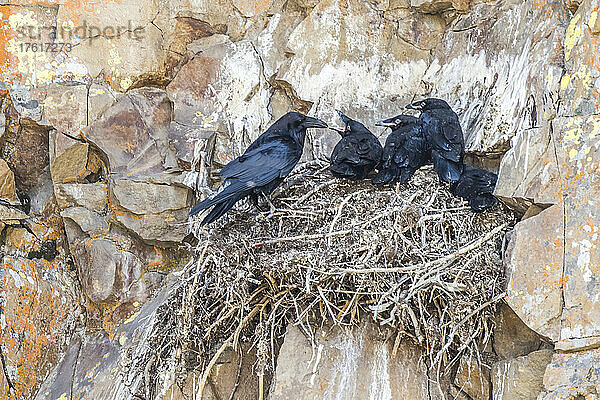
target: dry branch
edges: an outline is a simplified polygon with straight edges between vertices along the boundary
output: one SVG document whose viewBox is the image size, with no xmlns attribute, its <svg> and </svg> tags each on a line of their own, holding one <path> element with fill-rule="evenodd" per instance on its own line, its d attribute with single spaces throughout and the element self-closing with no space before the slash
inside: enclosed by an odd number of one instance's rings
<svg viewBox="0 0 600 400">
<path fill-rule="evenodd" d="M 159 393 L 164 382 L 158 378 L 173 370 L 181 380 L 191 368 L 203 370 L 198 386 L 200 394 L 218 358 L 231 348 L 237 349 L 241 340 L 257 348 L 256 374 L 266 379 L 274 366 L 274 351 L 288 323 L 297 325 L 316 343 L 315 329 L 322 324 L 352 325 L 362 323 L 367 315 L 377 323 L 394 330 L 394 353 L 403 337 L 419 342 L 433 371 L 438 371 L 445 360 L 454 360 L 468 352 L 473 354 L 476 342 L 488 339 L 495 305 L 502 296 L 505 282 L 501 254 L 504 234 L 516 222 L 513 214 L 501 205 L 483 214 L 475 214 L 439 184 L 431 169 L 419 170 L 408 184 L 384 189 L 375 188 L 367 182 L 356 183 L 332 179 L 319 165 L 300 169 L 301 175 L 292 178 L 282 197 L 274 200 L 278 210 L 270 219 L 257 220 L 248 207 L 240 207 L 209 229 L 191 229 L 199 234 L 198 254 L 195 264 L 181 276 L 182 285 L 162 311 L 162 320 L 150 344 L 156 354 L 149 371 L 153 393 Z M 144 367 L 149 360 L 138 360 Z"/>
</svg>

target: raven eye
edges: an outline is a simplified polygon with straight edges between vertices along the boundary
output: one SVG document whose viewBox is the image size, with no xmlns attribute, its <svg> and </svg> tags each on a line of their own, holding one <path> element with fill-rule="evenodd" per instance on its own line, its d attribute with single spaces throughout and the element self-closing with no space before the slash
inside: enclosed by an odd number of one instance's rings
<svg viewBox="0 0 600 400">
<path fill-rule="evenodd" d="M 400 122 L 400 119 L 396 119 L 395 122 L 395 124 L 400 124 L 401 120 Z"/>
</svg>

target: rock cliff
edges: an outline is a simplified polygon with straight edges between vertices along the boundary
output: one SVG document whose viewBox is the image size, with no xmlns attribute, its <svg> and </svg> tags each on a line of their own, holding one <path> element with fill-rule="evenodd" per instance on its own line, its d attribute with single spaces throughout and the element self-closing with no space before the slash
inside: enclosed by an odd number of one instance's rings
<svg viewBox="0 0 600 400">
<path fill-rule="evenodd" d="M 295 326 L 288 326 L 272 376 L 259 381 L 251 358 L 227 351 L 212 371 L 203 399 L 227 398 L 236 387 L 236 398 L 313 399 L 431 399 L 452 396 L 459 399 L 595 399 L 600 397 L 600 251 L 597 244 L 600 231 L 600 20 L 597 0 L 570 1 L 460 0 L 119 0 L 67 2 L 37 1 L 0 4 L 0 215 L 2 267 L 0 271 L 0 399 L 133 399 L 128 389 L 142 378 L 127 371 L 130 360 L 148 356 L 144 343 L 155 322 L 158 308 L 178 286 L 178 273 L 192 258 L 193 237 L 188 228 L 188 208 L 216 183 L 215 171 L 234 158 L 273 121 L 293 109 L 336 123 L 335 108 L 364 121 L 383 141 L 386 133 L 375 128 L 374 121 L 397 114 L 411 100 L 429 96 L 445 98 L 461 118 L 469 161 L 499 172 L 496 195 L 523 218 L 506 239 L 504 262 L 508 282 L 504 304 L 498 309 L 493 337 L 477 357 L 463 358 L 440 386 L 434 385 L 418 346 L 407 340 L 397 346 L 372 326 L 324 328 L 312 344 Z M 312 131 L 307 141 L 303 162 L 328 157 L 336 138 L 323 131 Z M 190 371 L 182 382 L 163 375 L 164 382 L 173 384 L 164 399 L 195 398 L 200 371 Z"/>
</svg>

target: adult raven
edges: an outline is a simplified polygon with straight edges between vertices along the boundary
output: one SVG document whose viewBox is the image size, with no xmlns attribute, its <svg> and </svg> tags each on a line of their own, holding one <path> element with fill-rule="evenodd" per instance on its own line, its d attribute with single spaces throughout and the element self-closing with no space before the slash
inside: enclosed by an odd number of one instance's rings
<svg viewBox="0 0 600 400">
<path fill-rule="evenodd" d="M 407 108 L 421 110 L 420 118 L 424 135 L 428 143 L 432 150 L 432 161 L 441 181 L 451 183 L 459 180 L 463 170 L 464 148 L 464 140 L 458 117 L 445 100 L 433 98 L 429 98 L 424 100 L 407 105 Z"/>
<path fill-rule="evenodd" d="M 392 131 L 386 140 L 379 172 L 372 179 L 372 183 L 376 185 L 388 184 L 393 182 L 406 183 L 419 168 L 423 166 L 431 163 L 431 151 L 422 132 L 419 119 L 413 116 L 403 115 L 398 116 L 381 121 L 376 124 L 377 126 L 390 127 Z"/>
<path fill-rule="evenodd" d="M 495 173 L 482 169 L 467 165 L 465 164 L 463 173 L 458 181 L 450 185 L 450 191 L 455 195 L 463 198 L 468 201 L 472 210 L 476 212 L 481 212 L 496 205 L 499 201 L 493 195 L 497 180 L 497 176 Z"/>
<path fill-rule="evenodd" d="M 269 196 L 272 192 L 295 167 L 302 155 L 306 132 L 307 128 L 327 128 L 327 124 L 320 120 L 295 112 L 290 112 L 283 116 L 253 142 L 246 150 L 244 154 L 232 161 L 222 168 L 220 175 L 225 181 L 216 193 L 195 205 L 190 211 L 190 216 L 197 215 L 200 211 L 213 207 L 200 225 L 204 225 L 215 221 L 233 207 L 236 202 L 249 196 L 256 202 L 259 195 Z"/>
<path fill-rule="evenodd" d="M 381 144 L 376 136 L 372 133 L 362 124 L 346 116 L 340 110 L 338 113 L 345 125 L 344 129 L 329 128 L 338 132 L 342 138 L 335 147 L 330 158 L 331 163 L 330 170 L 335 177 L 356 180 L 364 179 L 380 162 L 383 151 Z"/>
</svg>

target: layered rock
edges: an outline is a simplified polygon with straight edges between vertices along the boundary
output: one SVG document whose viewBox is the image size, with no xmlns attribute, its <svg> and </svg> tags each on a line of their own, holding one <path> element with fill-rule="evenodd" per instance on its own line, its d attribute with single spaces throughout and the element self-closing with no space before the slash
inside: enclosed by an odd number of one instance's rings
<svg viewBox="0 0 600 400">
<path fill-rule="evenodd" d="M 367 324 L 364 328 L 347 330 L 335 329 L 329 332 L 325 330 L 319 331 L 313 345 L 298 328 L 290 326 L 279 354 L 277 368 L 269 395 L 269 400 L 286 399 L 293 393 L 295 398 L 302 399 L 331 398 L 393 398 L 428 399 L 437 398 L 437 393 L 430 389 L 426 366 L 421 360 L 420 351 L 408 341 L 402 342 L 394 354 L 393 343 L 385 342 L 378 336 L 377 331 Z"/>
<path fill-rule="evenodd" d="M 68 339 L 74 332 L 76 325 L 80 324 L 79 294 L 75 276 L 68 269 L 64 259 L 57 259 L 50 262 L 43 259 L 28 259 L 22 256 L 4 256 L 0 270 L 0 300 L 2 307 L 0 314 L 1 333 L 0 338 L 0 349 L 3 357 L 2 362 L 8 375 L 0 374 L 0 380 L 3 390 L 9 390 L 19 398 L 32 398 L 36 393 L 44 378 L 60 357 Z"/>
<path fill-rule="evenodd" d="M 597 268 L 598 204 L 598 81 L 600 77 L 597 48 L 600 22 L 596 1 L 492 2 L 453 0 L 299 0 L 291 1 L 243 0 L 142 2 L 129 0 L 93 2 L 82 8 L 67 4 L 1 5 L 0 50 L 2 68 L 0 128 L 0 218 L 7 233 L 3 273 L 3 322 L 15 329 L 1 340 L 13 382 L 22 395 L 29 398 L 51 365 L 43 365 L 32 330 L 45 332 L 52 364 L 72 330 L 72 320 L 60 312 L 69 309 L 75 319 L 78 299 L 83 297 L 89 319 L 80 325 L 106 332 L 76 338 L 39 396 L 55 398 L 80 394 L 89 397 L 124 396 L 125 381 L 112 382 L 106 377 L 143 339 L 120 344 L 119 324 L 133 316 L 162 283 L 164 273 L 187 262 L 189 255 L 181 244 L 187 235 L 187 211 L 196 196 L 210 193 L 211 173 L 235 157 L 274 120 L 289 110 L 308 112 L 337 125 L 336 107 L 365 122 L 383 139 L 385 132 L 374 130 L 374 121 L 400 113 L 407 102 L 426 96 L 445 97 L 460 116 L 469 152 L 500 171 L 496 194 L 526 216 L 509 239 L 505 261 L 509 279 L 507 302 L 517 315 L 502 310 L 488 368 L 464 360 L 454 377 L 455 391 L 476 398 L 536 398 L 542 387 L 541 375 L 548 360 L 541 399 L 594 395 L 598 345 L 600 341 Z M 318 363 L 302 335 L 290 328 L 280 357 L 270 397 L 281 398 L 292 392 L 308 396 L 344 395 L 419 398 L 431 393 L 416 349 L 403 342 L 397 358 L 368 332 L 332 333 L 321 339 Z M 337 137 L 317 130 L 308 136 L 304 159 L 328 157 Z M 20 43 L 53 40 L 50 27 L 57 27 L 57 40 L 74 46 L 68 52 L 21 51 Z M 20 300 L 41 314 L 39 320 L 20 320 Z M 32 226 L 39 238 L 19 232 L 34 216 L 42 221 Z M 43 260 L 53 242 L 61 262 Z M 537 334 L 552 343 L 557 352 L 552 356 Z M 21 37 L 17 34 L 30 26 L 38 37 Z M 99 352 L 108 354 L 107 361 L 96 367 Z M 57 310 L 44 310 L 40 299 L 56 306 Z M 66 266 L 66 256 L 73 256 L 73 267 Z M 30 296 L 19 300 L 20 289 Z M 74 284 L 76 274 L 83 288 Z"/>
<path fill-rule="evenodd" d="M 160 328 L 155 325 L 157 321 L 157 310 L 176 286 L 173 281 L 162 289 L 152 301 L 147 303 L 137 311 L 130 312 L 122 325 L 110 336 L 104 331 L 100 331 L 86 335 L 74 335 L 70 341 L 68 347 L 56 368 L 50 373 L 37 394 L 36 399 L 60 398 L 72 395 L 75 398 L 121 399 L 126 400 L 139 398 L 138 393 L 132 393 L 132 389 L 137 387 L 144 374 L 139 371 L 132 371 L 127 367 L 131 359 L 137 357 L 146 357 L 150 348 L 147 340 L 152 330 Z"/>
<path fill-rule="evenodd" d="M 518 358 L 501 362 L 495 365 L 492 373 L 494 380 L 493 398 L 505 400 L 512 399 L 536 399 L 543 388 L 544 371 L 552 358 L 553 353 L 552 350 L 540 350 Z"/>
</svg>

